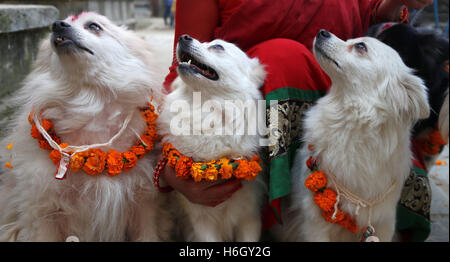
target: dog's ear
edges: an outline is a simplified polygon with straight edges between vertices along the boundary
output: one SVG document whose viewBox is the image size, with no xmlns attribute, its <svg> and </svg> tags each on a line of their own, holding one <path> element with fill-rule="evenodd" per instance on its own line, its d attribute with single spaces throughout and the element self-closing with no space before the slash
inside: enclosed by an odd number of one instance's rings
<svg viewBox="0 0 450 262">
<path fill-rule="evenodd" d="M 427 89 L 422 79 L 418 77 L 411 73 L 405 73 L 399 80 L 400 87 L 404 88 L 406 92 L 405 100 L 403 105 L 398 105 L 403 108 L 406 117 L 410 120 L 417 121 L 415 120 L 428 118 L 430 114 L 430 108 L 429 104 L 428 99 Z"/>
<path fill-rule="evenodd" d="M 251 80 L 252 82 L 257 84 L 257 86 L 261 87 L 264 83 L 266 76 L 265 66 L 264 65 L 260 63 L 258 58 L 254 58 L 252 59 L 251 60 L 251 70 L 250 74 Z"/>
</svg>

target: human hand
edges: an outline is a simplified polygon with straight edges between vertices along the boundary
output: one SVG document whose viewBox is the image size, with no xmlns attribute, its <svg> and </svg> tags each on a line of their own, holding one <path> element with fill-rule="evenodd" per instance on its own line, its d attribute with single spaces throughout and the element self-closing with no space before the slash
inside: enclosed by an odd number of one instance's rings
<svg viewBox="0 0 450 262">
<path fill-rule="evenodd" d="M 232 195 L 242 187 L 241 181 L 236 179 L 228 180 L 219 179 L 216 181 L 205 181 L 195 182 L 192 178 L 186 179 L 176 177 L 175 171 L 170 167 L 166 167 L 161 171 L 161 176 L 167 184 L 185 196 L 190 202 L 207 206 L 214 207 L 229 199 Z"/>
<path fill-rule="evenodd" d="M 427 7 L 429 5 L 433 4 L 434 0 L 403 0 L 409 9 L 410 8 L 418 10 L 416 9 L 421 9 Z"/>
</svg>

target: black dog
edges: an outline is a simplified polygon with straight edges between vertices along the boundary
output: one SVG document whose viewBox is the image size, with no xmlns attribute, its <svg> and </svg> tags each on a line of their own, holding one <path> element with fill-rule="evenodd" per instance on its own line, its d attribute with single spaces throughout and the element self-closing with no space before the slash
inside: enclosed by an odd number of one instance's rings
<svg viewBox="0 0 450 262">
<path fill-rule="evenodd" d="M 424 80 L 429 92 L 429 101 L 432 111 L 429 118 L 421 121 L 416 124 L 414 128 L 414 135 L 419 134 L 426 129 L 435 127 L 449 84 L 449 75 L 445 68 L 448 66 L 449 54 L 449 41 L 432 30 L 423 28 L 418 28 L 405 24 L 400 24 L 386 23 L 372 26 L 369 30 L 366 35 L 377 38 L 397 51 L 407 66 L 416 70 L 416 74 Z"/>
</svg>

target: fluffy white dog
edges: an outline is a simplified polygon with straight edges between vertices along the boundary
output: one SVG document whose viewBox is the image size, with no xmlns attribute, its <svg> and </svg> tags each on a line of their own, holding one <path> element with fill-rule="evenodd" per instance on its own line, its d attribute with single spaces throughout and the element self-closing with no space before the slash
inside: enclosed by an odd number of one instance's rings
<svg viewBox="0 0 450 262">
<path fill-rule="evenodd" d="M 159 210 L 159 196 L 150 179 L 154 166 L 154 159 L 150 153 L 138 161 L 137 166 L 114 177 L 109 177 L 105 171 L 95 177 L 81 171 L 71 173 L 70 169 L 62 181 L 54 178 L 56 168 L 49 157 L 49 151 L 40 148 L 37 140 L 30 136 L 31 126 L 27 119 L 31 111 L 37 119 L 49 119 L 53 124 L 55 132 L 62 140 L 72 146 L 105 143 L 117 134 L 117 138 L 110 145 L 99 148 L 106 152 L 110 148 L 124 153 L 139 141 L 138 135 L 144 133 L 146 123 L 139 110 L 148 104 L 153 95 L 156 99 L 161 96 L 148 49 L 145 42 L 131 32 L 113 24 L 104 16 L 89 12 L 53 23 L 51 38 L 43 42 L 33 71 L 28 77 L 15 102 L 20 108 L 13 119 L 10 133 L 3 139 L 2 144 L 14 143 L 11 150 L 1 150 L 1 158 L 4 163 L 10 161 L 13 167 L 1 175 L 0 194 L 0 236 L 1 240 L 42 241 L 64 241 L 69 236 L 76 236 L 81 241 L 153 241 L 165 239 L 168 219 Z"/>
<path fill-rule="evenodd" d="M 417 119 L 426 118 L 429 114 L 426 89 L 421 79 L 413 75 L 411 70 L 403 63 L 400 57 L 393 49 L 373 38 L 362 38 L 343 41 L 323 29 L 317 36 L 314 43 L 314 53 L 321 66 L 332 79 L 332 87 L 328 94 L 322 98 L 307 112 L 304 124 L 304 147 L 297 153 L 292 171 L 292 194 L 284 204 L 287 209 L 283 227 L 277 232 L 283 240 L 298 241 L 359 241 L 362 233 L 353 233 L 336 224 L 327 222 L 322 216 L 322 212 L 313 199 L 314 193 L 305 187 L 305 179 L 312 173 L 305 164 L 310 155 L 315 158 L 318 169 L 324 172 L 327 178 L 327 186 L 339 194 L 338 208 L 354 219 L 359 229 L 364 230 L 370 224 L 375 230 L 375 235 L 382 241 L 391 241 L 394 233 L 396 207 L 403 186 L 412 165 L 410 147 L 410 129 Z M 312 151 L 306 145 L 312 145 Z M 357 200 L 361 200 L 359 208 Z"/>
<path fill-rule="evenodd" d="M 439 116 L 439 129 L 445 141 L 448 143 L 449 137 L 449 90 L 447 90 L 447 94 L 444 100 L 444 103 L 441 109 Z"/>
<path fill-rule="evenodd" d="M 184 34 L 180 39 L 177 48 L 177 58 L 180 63 L 178 70 L 179 76 L 172 85 L 173 90 L 166 98 L 161 115 L 158 119 L 161 134 L 163 134 L 163 142 L 169 142 L 184 155 L 191 157 L 195 161 L 204 161 L 217 160 L 223 157 L 249 159 L 258 153 L 260 138 L 257 134 L 244 133 L 240 135 L 236 131 L 241 127 L 256 128 L 257 110 L 252 110 L 238 118 L 232 107 L 225 106 L 226 101 L 249 101 L 254 102 L 262 97 L 258 88 L 264 83 L 265 73 L 263 67 L 256 58 L 251 60 L 244 52 L 234 45 L 220 40 L 215 40 L 209 43 L 202 43 Z M 183 226 L 184 236 L 187 240 L 200 241 L 255 241 L 259 240 L 261 229 L 261 216 L 260 212 L 263 189 L 258 181 L 243 181 L 243 188 L 236 192 L 230 199 L 215 207 L 209 207 L 192 203 L 181 194 L 177 193 L 176 198 L 186 212 L 182 219 L 188 224 Z M 200 92 L 200 102 L 195 104 L 194 92 Z M 181 111 L 177 108 L 186 103 L 190 108 Z M 175 128 L 181 123 L 185 129 L 175 130 L 170 127 Z M 211 125 L 208 119 L 218 124 Z"/>
</svg>

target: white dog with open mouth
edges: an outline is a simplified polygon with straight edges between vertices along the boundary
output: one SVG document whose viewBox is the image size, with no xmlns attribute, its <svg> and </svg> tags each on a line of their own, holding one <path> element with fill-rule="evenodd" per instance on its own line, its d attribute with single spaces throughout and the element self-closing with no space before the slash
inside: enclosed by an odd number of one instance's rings
<svg viewBox="0 0 450 262">
<path fill-rule="evenodd" d="M 368 241 L 392 241 L 396 217 L 396 207 L 405 181 L 412 165 L 412 155 L 410 149 L 410 129 L 416 120 L 426 118 L 429 114 L 426 89 L 421 79 L 412 74 L 412 70 L 405 66 L 400 57 L 393 49 L 373 38 L 361 38 L 343 41 L 323 29 L 316 37 L 314 45 L 314 54 L 319 63 L 332 80 L 332 86 L 328 94 L 322 98 L 307 112 L 304 124 L 304 147 L 297 153 L 292 171 L 292 193 L 285 203 L 286 211 L 283 227 L 277 229 L 281 239 L 292 241 L 358 241 L 362 238 L 361 230 L 366 234 L 363 240 Z M 326 178 L 326 185 L 317 180 L 319 189 L 314 193 L 305 186 L 305 181 L 313 172 L 307 166 L 306 162 L 311 157 L 309 164 L 313 170 L 322 171 Z M 321 201 L 325 196 L 325 186 L 337 193 L 337 202 L 329 198 L 331 205 Z M 342 218 L 342 213 L 334 213 L 336 206 L 357 224 L 337 222 Z M 370 226 L 375 229 L 375 233 L 366 231 Z M 309 186 L 314 185 L 314 180 L 308 180 Z M 358 232 L 352 234 L 346 227 Z M 315 203 L 322 203 L 322 209 Z M 327 222 L 324 217 L 333 222 Z"/>
<path fill-rule="evenodd" d="M 54 133 L 71 146 L 103 144 L 103 147 L 93 146 L 106 153 L 110 148 L 125 153 L 142 140 L 139 136 L 147 131 L 148 122 L 141 116 L 142 108 L 147 106 L 152 96 L 157 100 L 161 97 L 160 90 L 146 43 L 130 31 L 112 24 L 106 17 L 91 12 L 87 12 L 53 23 L 51 38 L 43 42 L 33 71 L 27 78 L 14 103 L 20 107 L 13 119 L 10 134 L 2 142 L 3 146 L 11 143 L 8 150 L 1 150 L 1 160 L 12 164 L 13 168 L 2 174 L 0 184 L 0 236 L 1 240 L 42 241 L 64 241 L 69 236 L 75 236 L 81 241 L 154 241 L 166 239 L 167 219 L 161 211 L 159 194 L 150 182 L 155 160 L 150 152 L 137 161 L 137 155 L 120 155 L 115 163 L 119 172 L 127 166 L 130 170 L 113 177 L 107 176 L 114 163 L 103 158 L 104 154 L 97 153 L 83 156 L 83 170 L 62 172 L 69 165 L 61 164 L 56 175 L 60 180 L 55 179 L 54 174 L 59 163 L 53 164 L 49 156 L 50 151 L 40 148 L 38 141 L 29 135 L 34 121 L 50 120 L 53 126 Z M 88 163 L 100 173 L 92 176 L 83 172 Z M 31 122 L 27 120 L 31 112 L 35 113 Z"/>
<path fill-rule="evenodd" d="M 172 92 L 166 97 L 158 126 L 164 142 L 168 142 L 183 155 L 191 157 L 195 161 L 201 161 L 205 162 L 226 157 L 230 159 L 240 158 L 249 159 L 259 153 L 259 134 L 237 133 L 238 127 L 244 127 L 248 130 L 255 130 L 257 111 L 249 110 L 247 114 L 238 117 L 233 108 L 225 106 L 226 101 L 255 102 L 262 98 L 259 88 L 264 83 L 265 71 L 257 59 L 251 59 L 241 50 L 233 44 L 220 40 L 215 40 L 209 43 L 202 43 L 184 34 L 179 40 L 177 48 L 177 58 L 180 63 L 178 70 L 179 76 L 172 85 Z M 183 208 L 188 217 L 182 219 L 188 223 L 183 226 L 184 236 L 187 240 L 200 241 L 259 241 L 261 229 L 261 210 L 263 188 L 259 180 L 249 182 L 243 181 L 243 188 L 236 192 L 232 197 L 216 207 L 209 207 L 192 203 L 181 194 L 177 193 L 176 198 Z M 199 104 L 195 104 L 194 92 L 199 92 L 201 98 Z M 190 109 L 184 110 L 176 109 L 182 104 L 190 105 Z M 174 130 L 180 123 L 185 126 L 184 130 Z M 212 125 L 209 120 L 220 120 Z"/>
</svg>

